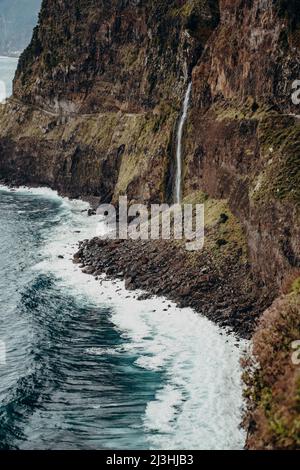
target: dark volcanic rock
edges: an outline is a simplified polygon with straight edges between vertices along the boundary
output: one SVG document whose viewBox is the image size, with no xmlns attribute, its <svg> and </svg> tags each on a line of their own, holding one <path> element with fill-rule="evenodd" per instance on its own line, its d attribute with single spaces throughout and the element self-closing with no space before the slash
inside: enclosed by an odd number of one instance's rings
<svg viewBox="0 0 300 470">
<path fill-rule="evenodd" d="M 85 267 L 83 272 L 98 274 L 106 272 L 110 278 L 124 278 L 126 289 L 140 289 L 147 292 L 140 298 L 147 298 L 152 295 L 162 295 L 175 302 L 182 307 L 191 307 L 221 325 L 230 327 L 240 335 L 249 338 L 252 333 L 261 312 L 271 302 L 264 293 L 260 292 L 251 278 L 249 267 L 240 263 L 239 257 L 233 252 L 224 258 L 221 269 L 211 255 L 205 251 L 192 253 L 186 251 L 183 245 L 170 241 L 142 242 L 126 241 L 118 242 L 101 240 L 96 238 L 83 244 L 75 257 L 76 262 L 79 258 Z M 95 260 L 92 265 L 97 265 L 97 271 L 90 267 L 91 259 Z M 201 274 L 205 271 L 210 274 Z"/>
</svg>

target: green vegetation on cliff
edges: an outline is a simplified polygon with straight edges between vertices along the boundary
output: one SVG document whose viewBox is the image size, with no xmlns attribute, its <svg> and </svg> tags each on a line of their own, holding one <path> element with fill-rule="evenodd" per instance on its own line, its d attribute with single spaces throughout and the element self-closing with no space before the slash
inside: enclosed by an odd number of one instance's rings
<svg viewBox="0 0 300 470">
<path fill-rule="evenodd" d="M 259 197 L 263 193 L 265 197 L 268 195 L 282 200 L 287 199 L 300 206 L 300 121 L 292 117 L 272 114 L 261 121 L 258 128 L 259 136 L 263 151 L 268 161 L 261 180 L 259 189 L 254 196 Z"/>
<path fill-rule="evenodd" d="M 254 337 L 254 346 L 253 351 L 255 360 L 259 365 L 253 365 L 252 360 L 248 366 L 248 372 L 243 375 L 247 385 L 246 396 L 249 401 L 250 411 L 246 421 L 250 424 L 247 446 L 252 449 L 300 449 L 300 366 L 292 361 L 295 350 L 292 343 L 299 341 L 300 323 L 300 296 L 294 285 L 290 288 L 292 292 L 274 303 L 272 307 L 264 314 L 257 332 Z M 296 282 L 298 287 L 299 277 Z"/>
<path fill-rule="evenodd" d="M 261 366 L 249 380 L 251 409 L 249 448 L 290 448 L 299 446 L 299 377 L 290 362 L 290 342 L 300 337 L 299 310 L 300 226 L 299 221 L 300 183 L 300 128 L 290 94 L 292 80 L 300 77 L 298 1 L 265 1 L 263 9 L 259 0 L 246 1 L 186 0 L 120 1 L 78 0 L 74 1 L 44 0 L 38 24 L 29 47 L 22 55 L 14 83 L 14 96 L 0 112 L 0 175 L 18 184 L 45 184 L 73 196 L 94 195 L 105 201 L 116 201 L 119 194 L 127 194 L 130 201 L 147 202 L 171 201 L 175 170 L 176 130 L 187 81 L 192 78 L 192 99 L 183 139 L 183 192 L 185 202 L 205 202 L 207 243 L 202 254 L 189 253 L 187 265 L 193 269 L 184 289 L 184 296 L 193 281 L 197 303 L 205 291 L 219 296 L 222 318 L 227 315 L 227 296 L 236 296 L 236 301 L 229 320 L 244 333 L 244 324 L 252 323 L 245 333 L 250 334 L 263 305 L 270 304 L 282 289 L 285 279 L 296 273 L 286 297 L 275 304 L 264 317 L 255 339 L 255 355 Z M 199 275 L 199 269 L 212 265 L 213 276 Z M 226 282 L 229 275 L 235 282 L 235 290 Z M 211 319 L 214 319 L 216 305 L 212 305 Z M 173 260 L 173 250 L 166 261 Z"/>
</svg>

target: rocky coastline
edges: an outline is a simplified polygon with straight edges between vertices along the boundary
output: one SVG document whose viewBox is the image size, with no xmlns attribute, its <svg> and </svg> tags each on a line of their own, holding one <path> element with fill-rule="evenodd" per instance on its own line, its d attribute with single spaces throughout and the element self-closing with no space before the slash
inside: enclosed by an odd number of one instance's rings
<svg viewBox="0 0 300 470">
<path fill-rule="evenodd" d="M 148 295 L 163 295 L 181 306 L 188 306 L 244 338 L 256 337 L 255 360 L 261 365 L 258 373 L 250 371 L 247 381 L 249 392 L 249 433 L 247 445 L 250 449 L 300 448 L 299 415 L 300 382 L 297 377 L 297 370 L 291 362 L 291 343 L 300 338 L 299 309 L 300 254 L 300 143 L 299 106 L 292 102 L 293 81 L 300 78 L 300 27 L 297 1 L 269 0 L 182 0 L 143 2 L 114 0 L 105 6 L 97 1 L 69 3 L 44 0 L 32 41 L 21 57 L 14 82 L 14 95 L 0 110 L 0 174 L 3 181 L 18 185 L 47 186 L 66 196 L 98 202 L 117 204 L 119 196 L 127 195 L 129 203 L 156 204 L 172 201 L 174 187 L 176 131 L 187 83 L 192 80 L 191 103 L 183 134 L 182 187 L 184 202 L 206 204 L 206 239 L 204 249 L 198 253 L 187 253 L 179 242 L 159 242 L 105 241 L 97 239 L 83 241 L 74 259 L 87 274 L 124 279 L 128 289 L 141 289 Z M 282 384 L 288 376 L 290 401 L 282 397 Z"/>
<path fill-rule="evenodd" d="M 219 325 L 232 331 L 242 338 L 250 339 L 257 326 L 261 314 L 272 302 L 270 291 L 259 288 L 251 274 L 250 264 L 244 259 L 240 247 L 217 237 L 214 241 L 217 254 L 213 254 L 210 244 L 213 236 L 209 233 L 209 241 L 203 250 L 192 252 L 186 251 L 183 241 L 166 240 L 148 241 L 118 240 L 106 240 L 102 238 L 96 238 L 81 242 L 78 251 L 74 256 L 74 263 L 79 264 L 85 274 L 94 276 L 98 278 L 103 274 L 112 279 L 124 280 L 126 289 L 143 291 L 142 299 L 154 296 L 162 296 L 174 302 L 180 307 L 190 307 Z M 218 224 L 212 231 L 218 232 Z"/>
</svg>

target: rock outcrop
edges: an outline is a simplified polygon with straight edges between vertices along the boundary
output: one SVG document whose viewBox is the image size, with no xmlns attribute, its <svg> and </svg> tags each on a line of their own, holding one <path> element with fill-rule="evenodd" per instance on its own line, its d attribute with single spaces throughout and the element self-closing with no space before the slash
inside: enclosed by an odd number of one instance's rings
<svg viewBox="0 0 300 470">
<path fill-rule="evenodd" d="M 246 228 L 252 264 L 258 276 L 266 283 L 281 286 L 287 271 L 300 268 L 300 226 L 299 222 L 300 186 L 300 120 L 291 114 L 300 113 L 299 108 L 292 103 L 292 83 L 300 77 L 300 57 L 299 53 L 300 27 L 298 18 L 299 2 L 226 0 L 220 1 L 221 23 L 211 37 L 205 51 L 193 72 L 193 108 L 187 140 L 188 153 L 186 163 L 185 192 L 200 186 L 214 197 L 227 198 L 232 209 Z"/>
<path fill-rule="evenodd" d="M 221 326 L 229 328 L 241 337 L 250 339 L 257 324 L 260 315 L 270 303 L 269 293 L 262 289 L 258 292 L 256 282 L 251 273 L 247 259 L 247 248 L 241 226 L 238 221 L 229 210 L 225 201 L 204 198 L 206 221 L 205 229 L 206 241 L 203 250 L 187 251 L 185 240 L 134 241 L 130 239 L 126 240 L 105 240 L 97 238 L 82 243 L 73 261 L 81 264 L 85 272 L 98 276 L 104 273 L 110 278 L 123 278 L 127 289 L 139 289 L 150 295 L 163 295 L 166 299 L 174 301 L 181 307 L 190 307 Z M 202 197 L 198 193 L 197 200 Z"/>
<path fill-rule="evenodd" d="M 31 43 L 21 57 L 14 84 L 14 97 L 1 113 L 0 169 L 2 176 L 33 184 L 44 183 L 76 196 L 86 193 L 101 196 L 102 200 L 116 199 L 120 193 L 127 193 L 131 199 L 154 201 L 169 199 L 172 189 L 169 183 L 172 164 L 172 142 L 186 82 L 202 52 L 206 42 L 219 20 L 218 3 L 210 0 L 192 1 L 175 0 L 171 1 L 93 1 L 86 4 L 84 0 L 75 2 L 43 1 L 39 25 L 35 30 Z"/>
<path fill-rule="evenodd" d="M 300 265 L 299 223 L 300 179 L 299 153 L 300 131 L 297 106 L 293 105 L 291 97 L 293 81 L 300 77 L 298 1 L 244 0 L 198 0 L 148 1 L 71 2 L 66 9 L 65 2 L 44 0 L 41 11 L 39 26 L 35 29 L 31 43 L 21 56 L 14 84 L 14 97 L 0 113 L 0 169 L 2 178 L 30 184 L 45 184 L 76 197 L 87 194 L 101 197 L 102 201 L 117 200 L 120 194 L 127 194 L 132 201 L 171 201 L 174 181 L 174 138 L 180 107 L 189 76 L 193 78 L 193 100 L 185 136 L 184 195 L 201 189 L 213 197 L 228 199 L 230 207 L 242 222 L 247 233 L 250 257 L 255 272 L 265 284 L 280 288 L 287 272 L 298 269 Z"/>
<path fill-rule="evenodd" d="M 291 283 L 289 293 L 276 301 L 271 308 L 267 310 L 253 339 L 254 365 L 253 360 L 246 364 L 244 378 L 247 385 L 248 413 L 246 422 L 249 427 L 247 445 L 248 449 L 272 450 L 277 449 L 300 449 L 299 417 L 300 413 L 299 399 L 300 391 L 300 343 L 299 339 L 300 323 L 300 284 L 299 279 Z"/>
</svg>

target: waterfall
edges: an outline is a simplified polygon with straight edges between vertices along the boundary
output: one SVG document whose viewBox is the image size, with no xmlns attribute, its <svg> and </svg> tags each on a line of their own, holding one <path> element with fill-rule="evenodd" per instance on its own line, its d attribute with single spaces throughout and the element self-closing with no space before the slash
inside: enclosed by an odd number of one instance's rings
<svg viewBox="0 0 300 470">
<path fill-rule="evenodd" d="M 176 149 L 176 162 L 177 166 L 175 186 L 175 203 L 179 204 L 181 201 L 181 190 L 182 182 L 181 184 L 182 176 L 182 140 L 184 125 L 186 121 L 187 117 L 190 99 L 192 87 L 192 83 L 190 82 L 187 89 L 182 109 L 182 112 L 177 132 Z"/>
</svg>

